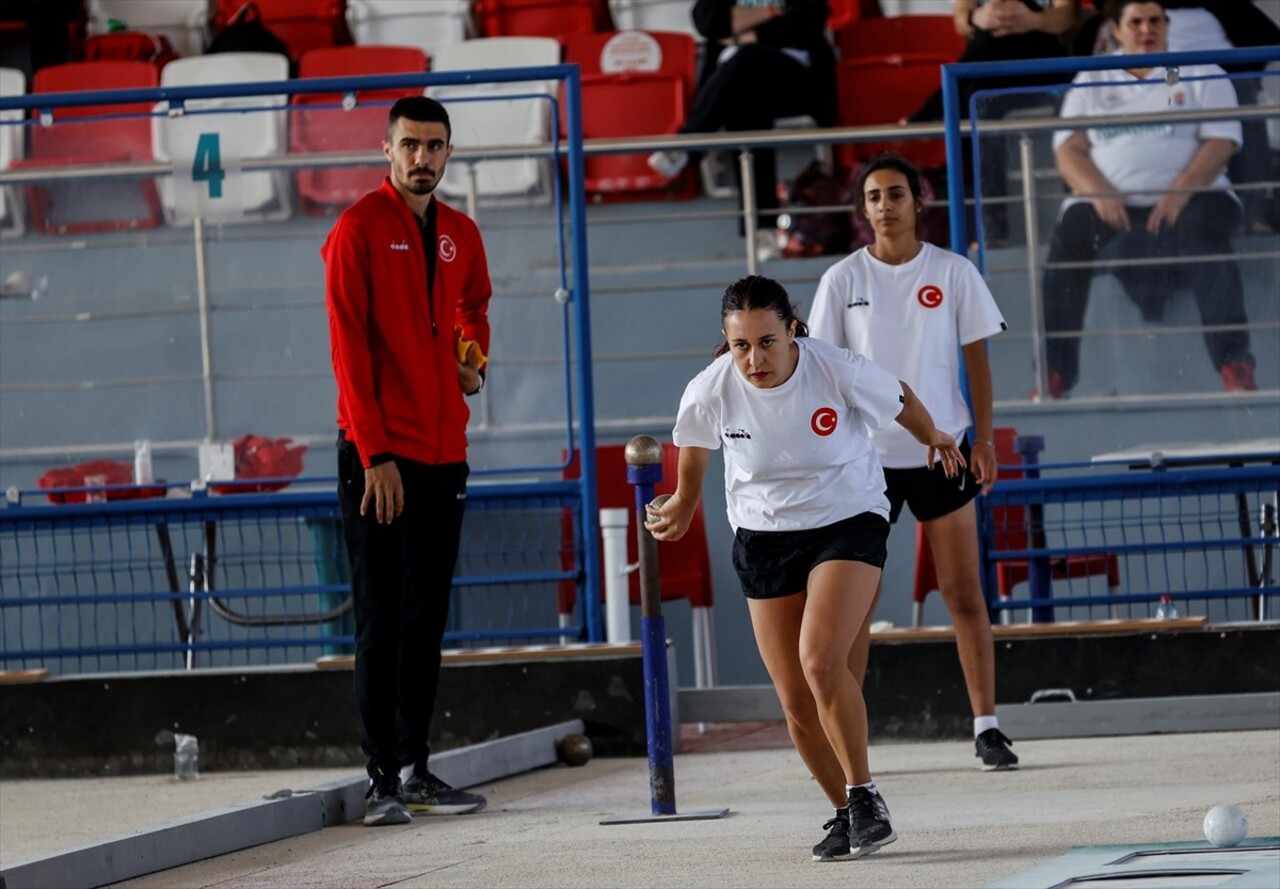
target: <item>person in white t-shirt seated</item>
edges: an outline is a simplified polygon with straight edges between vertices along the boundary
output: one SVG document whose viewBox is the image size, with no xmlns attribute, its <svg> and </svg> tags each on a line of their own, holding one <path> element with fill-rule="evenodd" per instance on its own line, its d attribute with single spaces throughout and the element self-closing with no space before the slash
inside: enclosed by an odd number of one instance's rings
<svg viewBox="0 0 1280 889">
<path fill-rule="evenodd" d="M 931 415 L 909 386 L 864 357 L 810 337 L 785 289 L 773 279 L 751 275 L 730 285 L 720 302 L 724 340 L 714 361 L 685 387 L 672 437 L 679 450 L 677 489 L 669 502 L 647 511 L 645 526 L 659 540 L 679 540 L 687 530 L 700 497 L 711 450 L 723 448 L 728 519 L 735 532 L 733 563 L 745 595 L 757 645 L 778 695 L 794 747 L 835 811 L 822 827 L 830 833 L 812 849 L 815 860 L 843 860 L 867 855 L 896 839 L 884 801 L 872 779 L 867 750 L 868 728 L 864 697 L 849 664 L 856 641 L 869 624 L 886 553 L 889 508 L 884 477 L 869 431 L 897 423 L 906 428 L 929 465 L 938 457 L 948 477 L 962 472 L 965 463 L 954 438 L 936 427 Z"/>
<path fill-rule="evenodd" d="M 1230 188 L 1225 169 L 1242 142 L 1240 121 L 1228 119 L 1180 123 L 1132 123 L 1056 131 L 1053 138 L 1056 166 L 1074 197 L 1067 199 L 1050 244 L 1043 286 L 1050 398 L 1063 398 L 1078 381 L 1080 339 L 1093 271 L 1089 264 L 1111 243 L 1119 258 L 1166 259 L 1164 263 L 1118 266 L 1115 273 L 1148 322 L 1161 319 L 1167 295 L 1180 286 L 1195 293 L 1210 358 L 1227 391 L 1256 390 L 1240 272 L 1234 259 L 1231 238 L 1243 219 L 1241 204 Z M 1170 71 L 1162 67 L 1081 72 L 1065 97 L 1060 115 L 1065 118 L 1238 107 L 1234 90 L 1218 65 L 1193 65 Z M 1168 17 L 1163 0 L 1122 0 L 1113 7 L 1113 27 L 1122 55 L 1164 53 L 1168 46 Z M 1187 262 L 1180 257 L 1208 257 Z"/>
</svg>

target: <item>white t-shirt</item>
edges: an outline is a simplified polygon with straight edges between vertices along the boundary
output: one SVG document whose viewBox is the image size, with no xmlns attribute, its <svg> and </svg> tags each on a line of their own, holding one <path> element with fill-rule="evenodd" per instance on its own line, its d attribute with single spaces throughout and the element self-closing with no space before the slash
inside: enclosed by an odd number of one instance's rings
<svg viewBox="0 0 1280 889">
<path fill-rule="evenodd" d="M 1239 120 L 1209 120 L 1190 123 L 1142 123 L 1086 129 L 1091 158 L 1100 171 L 1120 192 L 1126 192 L 1126 203 L 1132 206 L 1152 206 L 1181 173 L 1199 149 L 1202 140 L 1213 138 L 1226 139 L 1241 145 L 1242 133 Z M 1063 118 L 1098 115 L 1142 114 L 1165 111 L 1238 107 L 1234 89 L 1218 65 L 1190 65 L 1179 68 L 1179 80 L 1173 84 L 1166 83 L 1166 68 L 1154 68 L 1142 81 L 1125 70 L 1088 71 L 1078 73 L 1065 97 L 1061 112 Z M 1073 130 L 1059 130 L 1054 133 L 1053 146 L 1056 151 L 1071 135 Z M 1224 169 L 1212 184 L 1213 188 L 1228 190 L 1230 185 Z M 1064 209 L 1082 198 L 1067 198 Z M 1212 77 L 1207 80 L 1189 80 L 1198 77 Z"/>
<path fill-rule="evenodd" d="M 819 283 L 807 324 L 812 336 L 867 357 L 910 386 L 929 411 L 937 427 L 959 439 L 973 420 L 960 390 L 960 346 L 976 342 L 1006 329 L 1005 321 L 978 269 L 966 258 L 925 242 L 916 257 L 902 265 L 892 265 L 877 259 L 864 247 L 829 268 Z M 893 469 L 924 467 L 928 452 L 906 430 L 897 424 L 877 431 L 873 437 L 882 466 Z"/>
<path fill-rule="evenodd" d="M 723 445 L 728 521 L 733 528 L 761 531 L 790 531 L 820 528 L 868 511 L 888 518 L 883 473 L 868 432 L 891 423 L 902 410 L 903 391 L 898 379 L 865 358 L 806 337 L 800 337 L 798 365 L 790 378 L 779 386 L 763 389 L 753 386 L 736 367 L 731 354 L 722 355 L 689 382 L 682 397 L 672 439 L 677 446 L 716 449 Z"/>
</svg>

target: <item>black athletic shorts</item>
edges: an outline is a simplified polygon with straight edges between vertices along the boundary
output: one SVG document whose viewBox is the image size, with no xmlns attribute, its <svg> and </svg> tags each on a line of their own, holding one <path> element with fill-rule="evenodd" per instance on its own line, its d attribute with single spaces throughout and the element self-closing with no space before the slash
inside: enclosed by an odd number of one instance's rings
<svg viewBox="0 0 1280 889">
<path fill-rule="evenodd" d="M 810 571 L 823 561 L 836 560 L 860 561 L 882 569 L 886 558 L 889 523 L 880 515 L 866 512 L 817 529 L 796 531 L 754 531 L 740 528 L 736 533 L 732 553 L 733 564 L 746 598 L 765 599 L 786 596 L 805 590 Z"/>
<path fill-rule="evenodd" d="M 905 502 L 917 520 L 926 521 L 944 516 L 962 507 L 975 497 L 980 489 L 976 479 L 969 469 L 970 448 L 966 437 L 960 444 L 960 449 L 965 458 L 966 466 L 960 475 L 954 478 L 947 478 L 940 460 L 936 460 L 933 468 L 921 467 L 909 469 L 884 469 L 887 496 L 890 503 L 890 522 L 896 522 Z"/>
</svg>

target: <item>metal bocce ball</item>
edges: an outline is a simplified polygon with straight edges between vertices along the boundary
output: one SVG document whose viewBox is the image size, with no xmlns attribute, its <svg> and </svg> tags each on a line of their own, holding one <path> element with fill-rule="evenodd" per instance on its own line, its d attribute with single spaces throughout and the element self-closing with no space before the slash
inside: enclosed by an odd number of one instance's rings
<svg viewBox="0 0 1280 889">
<path fill-rule="evenodd" d="M 560 739 L 556 744 L 557 758 L 564 764 L 574 767 L 585 765 L 593 757 L 593 745 L 590 739 L 584 735 L 576 733 L 571 733 Z"/>
<path fill-rule="evenodd" d="M 624 460 L 628 465 L 635 466 L 660 465 L 663 461 L 663 449 L 661 444 L 654 436 L 644 435 L 639 435 L 632 438 L 624 448 Z"/>
</svg>

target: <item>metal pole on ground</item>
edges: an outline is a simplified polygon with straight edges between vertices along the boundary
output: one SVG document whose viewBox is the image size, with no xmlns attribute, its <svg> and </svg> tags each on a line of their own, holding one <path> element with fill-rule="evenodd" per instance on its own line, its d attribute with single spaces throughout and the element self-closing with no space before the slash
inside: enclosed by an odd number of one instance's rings
<svg viewBox="0 0 1280 889">
<path fill-rule="evenodd" d="M 635 486 L 635 505 L 641 593 L 641 631 L 651 806 L 651 814 L 615 815 L 601 820 L 601 824 L 639 823 L 666 820 L 703 820 L 723 817 L 730 811 L 726 808 L 706 809 L 677 814 L 676 805 L 665 625 L 661 610 L 661 594 L 658 567 L 657 542 L 644 526 L 645 505 L 654 497 L 655 485 L 662 480 L 663 448 L 653 436 L 641 435 L 629 440 L 624 452 L 629 483 Z"/>
</svg>

